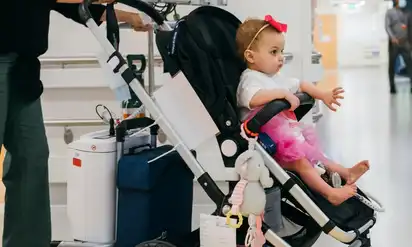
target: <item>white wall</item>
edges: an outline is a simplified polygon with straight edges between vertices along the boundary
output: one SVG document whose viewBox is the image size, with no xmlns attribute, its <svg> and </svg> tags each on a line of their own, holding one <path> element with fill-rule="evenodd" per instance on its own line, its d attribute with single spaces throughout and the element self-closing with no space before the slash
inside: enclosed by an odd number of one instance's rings
<svg viewBox="0 0 412 247">
<path fill-rule="evenodd" d="M 339 13 L 338 18 L 339 42 L 339 51 L 338 55 L 339 59 L 339 64 L 343 67 L 371 65 L 380 65 L 386 63 L 387 53 L 387 37 L 384 28 L 384 17 L 386 9 L 382 7 L 387 4 L 382 1 L 378 3 L 367 4 L 357 11 L 352 12 L 343 10 Z"/>
<path fill-rule="evenodd" d="M 45 120 L 68 119 L 97 119 L 94 110 L 95 105 L 100 103 L 106 105 L 112 110 L 120 114 L 119 106 L 110 90 L 105 87 L 105 75 L 99 68 L 54 69 L 42 69 L 42 79 L 46 88 L 42 98 Z M 292 52 L 295 58 L 286 70 L 287 74 L 303 79 L 310 77 L 311 65 L 311 14 L 310 1 L 293 0 L 289 1 L 245 0 L 229 0 L 229 5 L 225 8 L 243 20 L 249 16 L 262 17 L 267 14 L 271 14 L 277 19 L 288 24 L 286 52 Z M 47 127 L 47 132 L 51 153 L 49 161 L 52 203 L 55 217 L 53 221 L 53 239 L 70 238 L 66 223 L 62 221 L 65 213 L 66 181 L 66 166 L 69 160 L 66 156 L 66 145 L 63 141 L 63 127 Z M 51 13 L 50 49 L 43 57 L 94 57 L 101 48 L 88 29 L 63 18 L 60 14 Z M 147 35 L 123 30 L 121 34 L 121 52 L 125 54 L 147 54 Z M 211 210 L 210 200 L 197 187 L 195 196 L 196 214 L 204 209 Z M 102 128 L 100 127 L 70 127 L 73 131 L 76 138 L 85 133 Z M 162 68 L 155 68 L 156 84 L 159 86 L 168 81 L 168 76 L 162 74 Z M 188 12 L 193 7 L 177 7 L 181 15 Z"/>
<path fill-rule="evenodd" d="M 318 0 L 317 14 L 323 14 L 332 13 L 337 15 L 338 21 L 337 25 L 338 35 L 338 63 L 340 67 L 348 67 L 371 66 L 381 65 L 387 63 L 387 37 L 384 28 L 384 16 L 387 9 L 391 2 L 378 0 L 366 0 L 363 5 L 356 9 L 351 9 L 344 5 L 333 5 L 331 0 Z"/>
</svg>

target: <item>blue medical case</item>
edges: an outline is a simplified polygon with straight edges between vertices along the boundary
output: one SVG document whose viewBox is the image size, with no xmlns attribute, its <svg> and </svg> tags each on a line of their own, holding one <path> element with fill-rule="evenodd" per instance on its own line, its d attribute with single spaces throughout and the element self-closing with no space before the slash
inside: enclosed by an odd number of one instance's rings
<svg viewBox="0 0 412 247">
<path fill-rule="evenodd" d="M 136 154 L 126 155 L 119 160 L 117 177 L 118 197 L 118 214 L 116 247 L 133 247 L 142 242 L 160 237 L 164 232 L 171 238 L 176 238 L 186 235 L 191 232 L 193 193 L 193 174 L 182 159 L 178 153 L 174 151 L 150 163 L 149 161 L 171 150 L 172 146 L 167 145 L 144 150 Z"/>
</svg>

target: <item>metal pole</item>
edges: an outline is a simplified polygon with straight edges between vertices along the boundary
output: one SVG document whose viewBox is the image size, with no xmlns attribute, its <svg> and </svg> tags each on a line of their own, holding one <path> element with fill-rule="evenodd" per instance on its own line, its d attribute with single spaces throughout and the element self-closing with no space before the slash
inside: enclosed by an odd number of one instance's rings
<svg viewBox="0 0 412 247">
<path fill-rule="evenodd" d="M 149 31 L 148 34 L 148 93 L 151 97 L 153 94 L 155 86 L 154 67 L 154 31 Z"/>
<path fill-rule="evenodd" d="M 60 120 L 44 120 L 44 125 L 48 127 L 67 126 L 93 126 L 108 125 L 103 120 L 99 119 L 83 119 L 85 120 L 79 119 L 65 119 L 67 120 L 62 119 Z"/>
</svg>

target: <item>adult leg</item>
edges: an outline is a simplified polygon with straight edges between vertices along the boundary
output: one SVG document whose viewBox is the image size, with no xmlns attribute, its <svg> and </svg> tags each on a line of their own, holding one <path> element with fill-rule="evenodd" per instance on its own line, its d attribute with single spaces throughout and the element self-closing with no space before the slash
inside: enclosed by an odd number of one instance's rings
<svg viewBox="0 0 412 247">
<path fill-rule="evenodd" d="M 399 53 L 398 48 L 398 46 L 393 44 L 389 41 L 388 49 L 389 53 L 389 66 L 388 71 L 390 87 L 390 92 L 392 93 L 396 93 L 396 88 L 394 78 L 395 80 L 395 65 L 396 59 Z"/>
<path fill-rule="evenodd" d="M 0 55 L 0 148 L 2 144 L 3 146 L 4 135 L 6 124 L 8 104 L 9 95 L 8 94 L 8 82 L 7 73 L 9 69 L 11 58 L 9 58 L 9 56 L 4 55 Z"/>
<path fill-rule="evenodd" d="M 410 80 L 411 86 L 411 94 L 412 92 L 412 61 L 411 52 L 410 50 L 406 48 L 402 48 L 401 50 L 400 48 L 400 53 L 404 60 L 408 75 Z"/>
<path fill-rule="evenodd" d="M 8 113 L 9 97 L 9 87 L 8 72 L 11 65 L 13 61 L 13 59 L 11 55 L 0 55 L 0 146 L 4 144 L 4 136 L 6 128 L 6 122 Z M 4 161 L 3 163 L 3 176 L 4 174 L 4 169 L 6 165 Z"/>
<path fill-rule="evenodd" d="M 4 135 L 4 144 L 11 157 L 10 167 L 3 176 L 3 181 L 5 185 L 6 189 L 3 243 L 3 247 L 21 247 L 25 246 L 38 247 L 45 247 L 50 246 L 51 236 L 50 202 L 49 197 L 48 168 L 48 157 L 49 153 L 43 120 L 40 99 L 33 102 L 28 102 L 23 99 L 19 93 L 9 88 L 10 84 L 6 75 L 8 71 L 3 69 L 3 75 L 0 81 L 0 86 L 7 89 L 9 97 L 7 111 L 7 117 L 0 119 L 6 119 Z"/>
<path fill-rule="evenodd" d="M 12 59 L 10 56 L 6 55 L 0 55 L 0 149 L 4 142 L 4 135 L 6 127 L 6 122 L 8 110 L 9 91 L 8 88 L 8 72 Z M 3 163 L 3 167 L 4 167 L 6 163 L 4 159 Z"/>
</svg>

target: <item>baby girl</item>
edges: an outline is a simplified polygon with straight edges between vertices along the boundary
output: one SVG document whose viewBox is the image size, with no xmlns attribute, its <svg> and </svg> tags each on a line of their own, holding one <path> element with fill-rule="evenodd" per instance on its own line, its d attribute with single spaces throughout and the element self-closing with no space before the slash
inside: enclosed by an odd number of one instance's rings
<svg viewBox="0 0 412 247">
<path fill-rule="evenodd" d="M 282 112 L 271 119 L 266 125 L 262 127 L 261 131 L 267 133 L 277 145 L 277 151 L 274 158 L 283 168 L 298 173 L 303 180 L 308 186 L 322 195 L 334 205 L 339 205 L 356 194 L 356 187 L 354 183 L 369 169 L 369 161 L 362 161 L 351 168 L 346 168 L 325 157 L 317 142 L 316 136 L 313 130 L 297 122 L 294 111 L 300 104 L 299 100 L 294 94 L 298 92 L 304 92 L 316 99 L 322 100 L 326 106 L 336 112 L 335 106 L 341 106 L 337 99 L 343 99 L 344 90 L 340 88 L 324 91 L 309 83 L 283 77 L 278 73 L 284 62 L 283 53 L 285 42 L 283 33 L 286 32 L 287 26 L 274 20 L 271 16 L 266 16 L 265 20 L 255 19 L 248 19 L 238 29 L 236 39 L 239 52 L 246 62 L 248 68 L 242 73 L 237 92 L 237 100 L 242 120 L 246 120 L 255 114 L 261 107 L 275 99 L 285 99 L 291 104 L 291 108 Z M 314 166 L 318 162 L 322 162 L 330 172 L 336 172 L 346 181 L 346 185 L 341 188 L 334 188 L 327 184 L 320 176 Z"/>
</svg>

